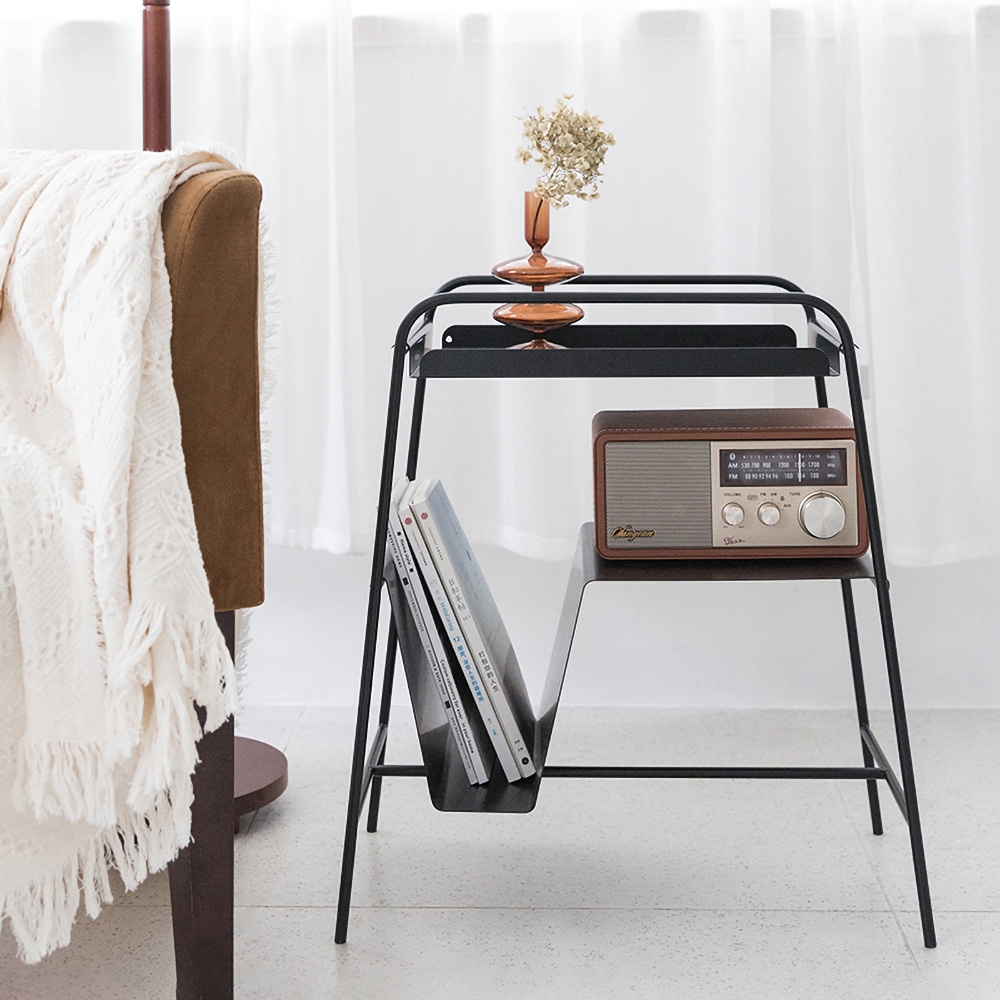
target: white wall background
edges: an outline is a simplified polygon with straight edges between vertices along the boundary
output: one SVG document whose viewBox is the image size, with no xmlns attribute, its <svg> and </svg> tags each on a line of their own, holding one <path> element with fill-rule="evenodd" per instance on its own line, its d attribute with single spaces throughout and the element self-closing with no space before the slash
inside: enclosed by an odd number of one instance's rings
<svg viewBox="0 0 1000 1000">
<path fill-rule="evenodd" d="M 1000 487 L 997 304 L 1000 220 L 1000 7 L 971 0 L 693 0 L 585 11 L 490 12 L 485 2 L 435 14 L 371 0 L 353 15 L 348 2 L 173 1 L 175 140 L 225 144 L 263 180 L 282 302 L 278 388 L 272 406 L 269 602 L 256 614 L 250 700 L 344 702 L 354 700 L 391 339 L 402 313 L 452 274 L 485 271 L 520 247 L 519 193 L 533 178 L 513 161 L 519 111 L 569 90 L 616 133 L 602 200 L 554 215 L 552 249 L 598 271 L 779 272 L 835 303 L 849 317 L 871 377 L 869 400 L 905 681 L 918 705 L 1000 705 L 997 675 L 1000 521 L 989 512 Z M 661 382 L 435 386 L 428 410 L 422 472 L 443 477 L 472 535 L 483 551 L 533 690 L 538 695 L 577 526 L 591 514 L 589 423 L 598 408 L 809 404 L 810 386 L 754 381 L 692 384 Z M 590 596 L 566 692 L 568 701 L 710 705 L 847 704 L 851 697 L 836 587 L 812 585 L 671 588 Z M 139 144 L 138 2 L 92 0 L 33 8 L 0 2 L 0 142 L 8 146 L 133 146 Z M 858 586 L 860 612 L 870 603 L 869 586 Z"/>
</svg>

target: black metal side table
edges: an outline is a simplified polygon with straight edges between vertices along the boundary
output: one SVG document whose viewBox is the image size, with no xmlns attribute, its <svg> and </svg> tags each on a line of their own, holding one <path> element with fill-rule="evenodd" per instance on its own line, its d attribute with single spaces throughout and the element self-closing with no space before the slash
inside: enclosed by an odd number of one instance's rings
<svg viewBox="0 0 1000 1000">
<path fill-rule="evenodd" d="M 370 795 L 367 830 L 375 833 L 383 779 L 392 776 L 424 776 L 435 808 L 447 811 L 528 812 L 534 807 L 543 777 L 860 779 L 866 782 L 873 834 L 883 833 L 877 783 L 884 780 L 907 823 L 924 941 L 930 949 L 936 942 L 908 731 L 855 346 L 846 320 L 832 305 L 780 277 L 755 275 L 586 275 L 552 293 L 521 292 L 486 275 L 456 278 L 413 307 L 400 324 L 395 340 L 387 416 L 335 941 L 346 941 L 359 824 L 365 797 Z M 825 378 L 840 375 L 842 364 L 847 382 L 870 539 L 869 554 L 857 559 L 751 559 L 608 562 L 596 553 L 592 525 L 583 525 L 534 734 L 535 775 L 509 785 L 497 767 L 487 785 L 470 786 L 455 754 L 445 754 L 446 731 L 421 732 L 422 764 L 387 764 L 385 760 L 396 653 L 401 647 L 405 666 L 421 664 L 423 652 L 386 548 L 389 502 L 394 478 L 404 376 L 415 379 L 405 475 L 415 479 L 427 382 L 439 378 L 813 377 L 819 407 L 828 406 Z M 584 588 L 592 581 L 637 580 L 840 580 L 855 696 L 863 767 L 604 767 L 546 766 L 545 762 Z M 793 306 L 803 309 L 808 343 L 800 346 L 794 329 L 783 324 L 687 324 L 580 325 L 559 330 L 556 339 L 573 349 L 562 351 L 510 351 L 524 335 L 498 324 L 446 328 L 438 348 L 428 345 L 438 309 L 452 304 L 571 301 L 581 304 L 655 304 Z M 870 727 L 852 585 L 853 579 L 871 579 L 876 590 L 899 761 L 898 776 Z M 383 586 L 391 604 L 377 730 L 368 743 Z"/>
</svg>

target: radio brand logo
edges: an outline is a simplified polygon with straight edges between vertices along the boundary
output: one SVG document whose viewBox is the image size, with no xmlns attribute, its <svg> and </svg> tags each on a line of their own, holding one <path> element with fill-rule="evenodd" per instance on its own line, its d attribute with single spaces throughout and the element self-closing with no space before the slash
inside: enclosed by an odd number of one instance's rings
<svg viewBox="0 0 1000 1000">
<path fill-rule="evenodd" d="M 654 537 L 655 531 L 647 529 L 633 529 L 631 525 L 617 526 L 612 532 L 612 538 L 630 541 Z"/>
</svg>

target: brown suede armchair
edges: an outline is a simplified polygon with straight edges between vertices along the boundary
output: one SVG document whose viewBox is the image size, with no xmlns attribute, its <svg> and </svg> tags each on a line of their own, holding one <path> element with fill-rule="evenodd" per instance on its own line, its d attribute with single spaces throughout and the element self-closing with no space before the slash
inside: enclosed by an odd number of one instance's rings
<svg viewBox="0 0 1000 1000">
<path fill-rule="evenodd" d="M 258 309 L 258 216 L 262 187 L 253 175 L 230 168 L 197 175 L 169 196 L 162 213 L 164 243 L 173 307 L 172 364 L 181 418 L 183 447 L 199 540 L 219 625 L 233 654 L 235 643 L 235 610 L 260 605 L 264 599 L 263 508 L 259 422 Z M 200 741 L 192 820 L 193 843 L 169 866 L 179 1000 L 231 1000 L 233 993 L 233 904 L 234 736 L 232 720 Z"/>
</svg>

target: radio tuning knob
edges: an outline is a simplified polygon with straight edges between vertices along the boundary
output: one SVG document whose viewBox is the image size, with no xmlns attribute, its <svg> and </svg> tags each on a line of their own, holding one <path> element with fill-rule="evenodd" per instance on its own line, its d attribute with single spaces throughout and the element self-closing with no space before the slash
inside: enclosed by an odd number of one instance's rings
<svg viewBox="0 0 1000 1000">
<path fill-rule="evenodd" d="M 799 508 L 799 521 L 804 530 L 811 536 L 821 539 L 833 538 L 842 530 L 846 522 L 846 512 L 840 500 L 832 494 L 820 491 L 809 495 L 802 502 Z"/>
<path fill-rule="evenodd" d="M 743 523 L 744 517 L 744 511 L 741 505 L 737 503 L 728 503 L 723 507 L 722 514 L 723 518 L 726 523 L 731 526 L 737 526 Z"/>
<path fill-rule="evenodd" d="M 776 504 L 769 502 L 765 502 L 759 507 L 757 512 L 759 520 L 764 524 L 770 526 L 778 523 L 781 515 L 780 510 Z"/>
</svg>

